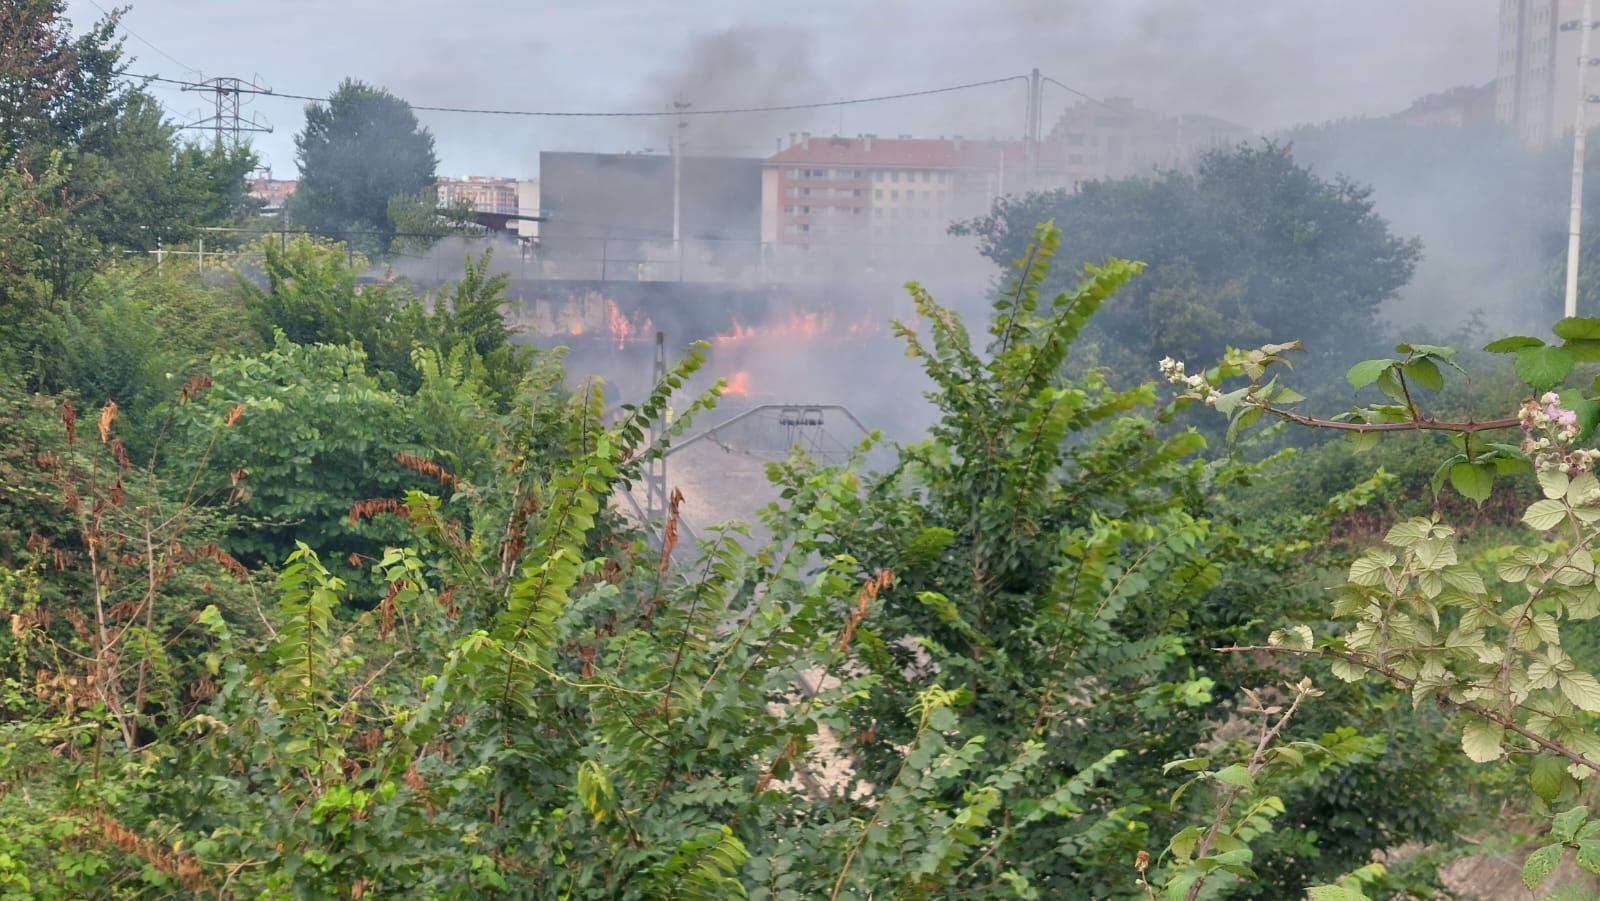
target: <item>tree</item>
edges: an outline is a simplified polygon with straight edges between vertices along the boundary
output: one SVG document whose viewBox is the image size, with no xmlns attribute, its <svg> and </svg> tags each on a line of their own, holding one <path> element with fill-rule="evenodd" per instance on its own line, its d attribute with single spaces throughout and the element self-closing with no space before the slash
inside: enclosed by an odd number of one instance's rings
<svg viewBox="0 0 1600 901">
<path fill-rule="evenodd" d="M 1371 190 L 1340 176 L 1326 181 L 1295 160 L 1288 145 L 1266 144 L 1207 155 L 1193 173 L 1171 170 L 1153 176 L 1089 183 L 1076 193 L 1060 190 L 998 200 L 991 214 L 953 226 L 955 233 L 978 236 L 983 253 L 1002 266 L 1021 256 L 1037 223 L 1052 219 L 1061 232 L 1067 263 L 1081 264 L 1116 255 L 1146 262 L 1145 273 L 1096 319 L 1091 334 L 1102 338 L 1101 359 L 1143 367 L 1166 354 L 1208 359 L 1219 356 L 1230 342 L 1263 343 L 1308 334 L 1339 336 L 1339 344 L 1358 345 L 1373 340 L 1379 307 L 1407 284 L 1420 254 L 1419 242 L 1395 236 L 1374 209 Z M 1058 266 L 1052 288 L 1064 288 L 1077 265 Z"/>
<path fill-rule="evenodd" d="M 76 39 L 71 37 L 71 23 L 64 17 L 65 0 L 10 0 L 0 7 L 0 161 L 9 162 L 48 150 L 93 143 L 97 127 L 115 116 L 136 92 L 117 76 L 122 60 L 121 42 L 114 37 L 121 12 L 109 14 Z"/>
<path fill-rule="evenodd" d="M 306 128 L 295 138 L 300 181 L 287 210 L 292 221 L 313 232 L 348 241 L 366 250 L 387 250 L 396 230 L 389 212 L 391 199 L 400 196 L 414 197 L 434 186 L 436 162 L 432 134 L 420 125 L 407 103 L 387 91 L 347 78 L 326 104 L 308 104 Z"/>
</svg>

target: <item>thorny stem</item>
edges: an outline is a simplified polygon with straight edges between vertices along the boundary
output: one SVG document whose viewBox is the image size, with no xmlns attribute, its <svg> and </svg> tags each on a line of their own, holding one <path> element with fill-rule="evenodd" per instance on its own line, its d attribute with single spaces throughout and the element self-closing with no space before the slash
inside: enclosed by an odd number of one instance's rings
<svg viewBox="0 0 1600 901">
<path fill-rule="evenodd" d="M 1435 700 L 1439 703 L 1472 713 L 1580 766 L 1600 775 L 1600 763 L 1566 747 L 1531 730 L 1516 721 L 1514 717 L 1490 709 L 1473 701 L 1457 701 L 1445 695 L 1436 695 Z M 1392 668 L 1361 657 L 1355 654 L 1327 649 L 1311 649 L 1282 646 L 1234 646 L 1213 649 L 1222 653 L 1249 653 L 1253 652 L 1284 653 L 1302 656 L 1338 658 L 1383 676 L 1407 689 L 1414 688 L 1418 680 L 1403 675 Z"/>
<path fill-rule="evenodd" d="M 1406 431 L 1445 431 L 1465 434 L 1519 427 L 1521 421 L 1516 417 L 1509 417 L 1485 420 L 1448 421 L 1426 416 L 1417 416 L 1407 421 L 1374 423 L 1342 421 L 1320 418 L 1298 413 L 1266 403 L 1258 403 L 1257 407 L 1265 412 L 1305 427 L 1361 432 Z"/>
</svg>

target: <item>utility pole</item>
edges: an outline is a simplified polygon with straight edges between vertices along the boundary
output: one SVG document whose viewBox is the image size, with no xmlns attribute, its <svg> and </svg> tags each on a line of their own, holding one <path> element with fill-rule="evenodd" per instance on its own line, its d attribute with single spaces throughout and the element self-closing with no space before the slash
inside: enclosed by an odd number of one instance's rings
<svg viewBox="0 0 1600 901">
<path fill-rule="evenodd" d="M 211 91 L 214 95 L 214 115 L 182 126 L 187 129 L 209 129 L 214 131 L 217 145 L 222 147 L 225 137 L 231 141 L 231 147 L 239 147 L 241 133 L 252 132 L 272 132 L 271 126 L 260 123 L 253 118 L 246 120 L 242 118 L 243 92 L 256 93 L 264 90 L 253 83 L 230 77 L 221 77 L 182 87 L 184 91 Z"/>
<path fill-rule="evenodd" d="M 673 214 L 672 237 L 675 243 L 681 241 L 681 161 L 684 144 L 684 131 L 687 127 L 687 123 L 682 113 L 692 105 L 680 99 L 673 102 L 673 107 L 679 114 L 670 145 L 674 163 L 673 172 Z"/>
<path fill-rule="evenodd" d="M 1583 193 L 1588 96 L 1587 85 L 1587 74 L 1591 64 L 1591 36 L 1594 25 L 1593 12 L 1593 0 L 1585 0 L 1582 19 L 1576 26 L 1581 31 L 1578 64 L 1577 95 L 1575 119 L 1572 187 L 1564 316 L 1571 317 L 1577 316 L 1577 301 Z M 1573 23 L 1563 23 L 1562 30 L 1568 30 Z"/>
<path fill-rule="evenodd" d="M 666 489 L 666 463 L 665 454 L 659 454 L 647 462 L 645 478 L 646 492 L 646 529 L 652 528 L 657 514 L 661 513 L 664 530 L 666 513 L 669 502 Z M 660 386 L 666 377 L 666 354 L 664 344 L 664 332 L 658 331 L 655 336 L 652 372 L 652 386 Z M 671 425 L 670 404 L 661 419 L 651 420 L 648 425 L 650 446 L 656 447 Z"/>
<path fill-rule="evenodd" d="M 1035 66 L 1029 76 L 1027 106 L 1024 137 L 1025 160 L 1024 177 L 1026 188 L 1031 188 L 1036 178 L 1042 128 L 1042 91 L 1043 83 L 1040 70 Z"/>
</svg>

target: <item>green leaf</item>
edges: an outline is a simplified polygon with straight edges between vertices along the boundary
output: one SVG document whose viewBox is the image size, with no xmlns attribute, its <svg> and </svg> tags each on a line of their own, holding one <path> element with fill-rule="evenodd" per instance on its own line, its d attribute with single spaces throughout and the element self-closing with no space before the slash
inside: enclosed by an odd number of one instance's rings
<svg viewBox="0 0 1600 901">
<path fill-rule="evenodd" d="M 1346 431 L 1347 439 L 1354 447 L 1357 452 L 1369 450 L 1377 445 L 1380 439 L 1380 433 L 1373 431 Z"/>
<path fill-rule="evenodd" d="M 1568 510 L 1564 502 L 1556 499 L 1543 499 L 1530 506 L 1522 519 L 1525 524 L 1537 531 L 1545 531 L 1554 528 L 1563 522 L 1566 518 Z"/>
<path fill-rule="evenodd" d="M 1565 348 L 1545 346 L 1520 350 L 1516 356 L 1515 369 L 1519 378 L 1537 393 L 1553 389 L 1566 379 L 1572 370 L 1575 362 L 1573 352 Z"/>
<path fill-rule="evenodd" d="M 1198 826 L 1191 826 L 1177 833 L 1169 843 L 1169 849 L 1176 859 L 1186 862 L 1191 859 L 1195 847 L 1203 832 L 1202 828 Z"/>
<path fill-rule="evenodd" d="M 1192 757 L 1167 763 L 1163 768 L 1164 775 L 1175 769 L 1180 769 L 1191 772 L 1206 769 L 1210 764 L 1210 757 Z"/>
<path fill-rule="evenodd" d="M 1407 376 L 1417 384 L 1435 391 L 1442 389 L 1443 385 L 1443 376 L 1438 366 L 1428 357 L 1419 357 L 1412 360 L 1406 365 L 1404 370 Z"/>
<path fill-rule="evenodd" d="M 1393 563 L 1392 559 L 1386 563 L 1383 558 L 1370 552 L 1351 563 L 1347 578 L 1351 584 L 1373 587 L 1383 584 L 1386 575 L 1387 567 Z"/>
<path fill-rule="evenodd" d="M 1545 342 L 1539 338 L 1524 336 L 1510 336 L 1493 341 L 1483 347 L 1484 352 L 1495 353 L 1508 353 L 1515 352 L 1525 349 L 1545 346 Z"/>
<path fill-rule="evenodd" d="M 1449 476 L 1452 486 L 1465 497 L 1481 504 L 1485 500 L 1491 495 L 1494 483 L 1494 465 L 1490 463 L 1461 462 L 1451 467 Z"/>
<path fill-rule="evenodd" d="M 1382 373 L 1398 365 L 1398 361 L 1386 359 L 1376 359 L 1358 362 L 1347 371 L 1347 380 L 1353 388 L 1358 389 L 1374 383 Z"/>
<path fill-rule="evenodd" d="M 1592 841 L 1579 841 L 1577 851 L 1577 863 L 1582 867 L 1592 873 L 1600 874 L 1600 842 Z"/>
<path fill-rule="evenodd" d="M 1563 845 L 1553 844 L 1536 849 L 1525 861 L 1522 872 L 1522 878 L 1526 887 L 1531 890 L 1536 889 L 1554 870 L 1563 852 Z"/>
<path fill-rule="evenodd" d="M 1214 406 L 1220 413 L 1230 416 L 1250 391 L 1252 386 L 1245 387 L 1219 395 L 1214 402 Z"/>
<path fill-rule="evenodd" d="M 1427 520 L 1419 518 L 1410 518 L 1396 523 L 1387 533 L 1384 539 L 1385 543 L 1399 547 L 1412 547 L 1428 540 L 1433 528 L 1433 524 Z"/>
<path fill-rule="evenodd" d="M 1402 343 L 1397 345 L 1395 349 L 1397 353 L 1433 356 L 1446 361 L 1450 360 L 1457 352 L 1456 348 L 1440 345 Z"/>
<path fill-rule="evenodd" d="M 1580 805 L 1556 815 L 1553 819 L 1550 831 L 1550 837 L 1558 842 L 1572 842 L 1576 837 L 1579 830 L 1587 821 L 1589 817 L 1589 810 L 1587 806 Z"/>
<path fill-rule="evenodd" d="M 1600 318 L 1578 317 L 1569 317 L 1561 320 L 1552 327 L 1552 332 L 1558 337 L 1568 340 L 1595 340 L 1600 339 Z"/>
<path fill-rule="evenodd" d="M 1571 484 L 1571 479 L 1567 473 L 1559 470 L 1540 470 L 1537 475 L 1537 479 L 1546 498 L 1556 499 L 1565 497 Z"/>
<path fill-rule="evenodd" d="M 1563 695 L 1575 706 L 1588 712 L 1600 712 L 1600 680 L 1587 672 L 1574 671 L 1561 675 L 1560 686 Z"/>
<path fill-rule="evenodd" d="M 1400 405 L 1408 404 L 1407 390 L 1399 375 L 1401 370 L 1396 366 L 1381 372 L 1376 382 L 1378 388 L 1388 397 Z M 1401 406 L 1402 411 L 1409 408 Z"/>
<path fill-rule="evenodd" d="M 1369 901 L 1366 895 L 1358 890 L 1336 885 L 1312 886 L 1308 891 L 1312 901 Z"/>
<path fill-rule="evenodd" d="M 1274 630 L 1269 636 L 1269 645 L 1280 646 L 1309 649 L 1314 645 L 1313 632 L 1309 626 L 1302 624 L 1286 629 Z"/>
<path fill-rule="evenodd" d="M 1214 779 L 1246 789 L 1253 789 L 1254 781 L 1247 768 L 1242 764 L 1234 763 L 1214 773 Z"/>
<path fill-rule="evenodd" d="M 1475 762 L 1484 763 L 1496 761 L 1501 758 L 1504 729 L 1501 725 L 1479 718 L 1474 718 L 1468 721 L 1463 731 L 1462 746 L 1467 756 Z"/>
<path fill-rule="evenodd" d="M 1541 757 L 1534 764 L 1530 773 L 1530 786 L 1536 795 L 1547 802 L 1552 802 L 1559 796 L 1566 783 L 1565 767 L 1558 759 L 1551 757 Z"/>
</svg>

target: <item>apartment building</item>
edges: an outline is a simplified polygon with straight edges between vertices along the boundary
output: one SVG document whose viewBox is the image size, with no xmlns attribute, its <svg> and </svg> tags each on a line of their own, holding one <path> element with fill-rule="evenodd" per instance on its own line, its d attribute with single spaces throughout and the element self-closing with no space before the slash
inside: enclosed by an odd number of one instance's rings
<svg viewBox="0 0 1600 901">
<path fill-rule="evenodd" d="M 1166 116 L 1136 106 L 1130 98 L 1115 97 L 1100 101 L 1081 100 L 1064 112 L 1052 129 L 1041 151 L 1041 168 L 1060 174 L 1071 186 L 1090 180 L 1115 179 L 1150 173 L 1156 169 L 1188 165 L 1210 150 L 1231 148 L 1251 138 L 1251 129 L 1213 116 L 1193 114 Z"/>
<path fill-rule="evenodd" d="M 927 245 L 939 240 L 953 220 L 983 213 L 1007 188 L 1008 178 L 1016 188 L 1024 174 L 1025 154 L 1022 142 L 964 140 L 960 138 L 919 139 L 908 136 L 881 138 L 872 135 L 819 137 L 792 134 L 789 143 L 764 163 L 762 191 L 762 240 L 764 244 L 808 247 L 825 243 L 836 248 L 895 245 Z"/>
<path fill-rule="evenodd" d="M 1526 142 L 1538 145 L 1561 137 L 1574 127 L 1579 92 L 1581 31 L 1576 25 L 1582 16 L 1583 0 L 1501 0 L 1499 14 L 1499 42 L 1495 88 L 1495 121 L 1513 128 Z M 1600 73 L 1590 73 L 1588 94 L 1600 93 Z M 1600 55 L 1600 40 L 1591 46 L 1593 54 Z"/>
<path fill-rule="evenodd" d="M 515 215 L 519 212 L 518 181 L 512 178 L 469 176 L 464 178 L 440 177 L 436 183 L 439 205 L 445 208 L 464 201 L 473 209 L 479 212 L 498 213 Z"/>
<path fill-rule="evenodd" d="M 251 179 L 249 183 L 249 196 L 261 199 L 265 204 L 266 210 L 280 210 L 297 188 L 297 180 L 274 180 L 270 174 L 264 177 Z"/>
</svg>

